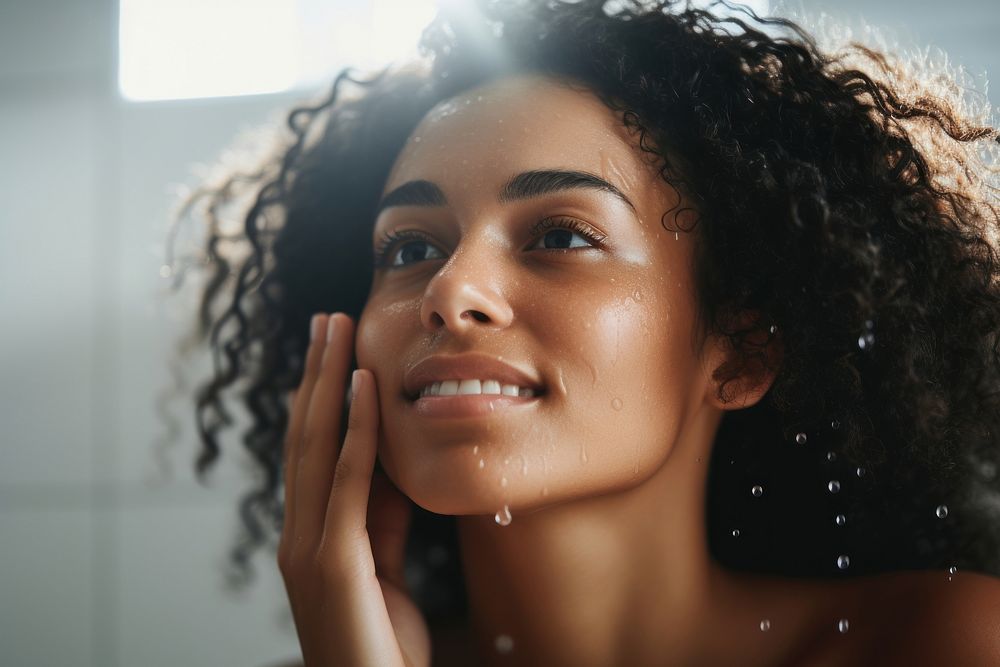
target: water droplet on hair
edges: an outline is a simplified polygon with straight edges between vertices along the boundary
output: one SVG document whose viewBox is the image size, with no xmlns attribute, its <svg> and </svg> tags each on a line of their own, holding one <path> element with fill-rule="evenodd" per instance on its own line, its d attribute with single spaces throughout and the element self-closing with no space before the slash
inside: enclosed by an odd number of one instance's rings
<svg viewBox="0 0 1000 667">
<path fill-rule="evenodd" d="M 838 631 L 842 634 L 848 632 L 849 628 L 849 619 L 843 618 L 838 621 Z"/>
<path fill-rule="evenodd" d="M 623 401 L 617 397 L 612 400 L 611 405 L 614 410 L 619 411 L 623 408 Z"/>
<path fill-rule="evenodd" d="M 801 445 L 807 443 L 807 435 L 803 432 L 799 432 L 795 437 L 796 443 Z"/>
<path fill-rule="evenodd" d="M 872 320 L 868 319 L 864 321 L 864 325 L 867 330 L 872 330 L 874 326 L 874 322 Z"/>
<path fill-rule="evenodd" d="M 831 428 L 834 430 L 838 430 L 840 427 L 840 422 L 837 420 L 833 420 L 831 423 Z"/>
<path fill-rule="evenodd" d="M 732 536 L 735 537 L 739 537 L 740 535 L 740 530 L 738 529 L 734 529 L 732 532 Z"/>
<path fill-rule="evenodd" d="M 948 515 L 949 511 L 947 506 L 942 504 L 937 507 L 935 511 L 936 516 L 941 519 L 946 518 Z"/>
<path fill-rule="evenodd" d="M 856 470 L 856 476 L 859 478 L 863 478 L 866 474 L 866 469 L 862 467 L 858 467 Z"/>
<path fill-rule="evenodd" d="M 501 654 L 508 654 L 512 652 L 514 645 L 513 639 L 509 635 L 501 634 L 496 637 L 494 644 L 496 651 Z"/>
<path fill-rule="evenodd" d="M 850 560 L 849 556 L 845 555 L 840 555 L 837 559 L 837 567 L 842 570 L 846 570 L 850 564 Z"/>
<path fill-rule="evenodd" d="M 770 334 L 774 334 L 777 332 L 778 328 L 776 324 L 772 324 L 769 328 L 769 330 Z"/>
<path fill-rule="evenodd" d="M 764 619 L 760 621 L 759 625 L 761 632 L 765 632 L 769 630 L 771 626 L 771 623 L 769 619 Z"/>
<path fill-rule="evenodd" d="M 763 487 L 759 485 L 752 486 L 751 492 L 754 497 L 761 497 L 763 493 Z"/>
<path fill-rule="evenodd" d="M 836 525 L 840 526 L 844 526 L 846 523 L 846 519 L 845 515 L 841 514 L 839 514 L 835 517 L 835 521 Z"/>
<path fill-rule="evenodd" d="M 502 526 L 506 526 L 510 524 L 512 520 L 511 514 L 507 505 L 504 505 L 503 509 L 495 514 L 495 521 L 498 525 Z"/>
<path fill-rule="evenodd" d="M 831 480 L 828 484 L 828 489 L 830 493 L 838 493 L 841 488 L 840 482 L 837 480 Z"/>
<path fill-rule="evenodd" d="M 479 461 L 479 467 L 480 469 L 484 469 L 485 465 L 485 463 L 484 459 L 481 458 Z"/>
<path fill-rule="evenodd" d="M 955 566 L 950 566 L 948 572 L 949 570 L 949 574 L 954 575 L 957 573 L 957 567 Z"/>
<path fill-rule="evenodd" d="M 828 462 L 834 462 L 836 459 L 836 453 L 832 451 L 829 451 L 826 458 Z"/>
<path fill-rule="evenodd" d="M 862 335 L 858 338 L 858 347 L 863 350 L 869 349 L 873 346 L 875 342 L 875 338 L 873 334 L 869 332 Z"/>
<path fill-rule="evenodd" d="M 979 469 L 980 473 L 985 479 L 989 480 L 993 480 L 996 476 L 997 472 L 997 467 L 995 463 L 989 462 L 985 462 L 981 464 Z"/>
</svg>

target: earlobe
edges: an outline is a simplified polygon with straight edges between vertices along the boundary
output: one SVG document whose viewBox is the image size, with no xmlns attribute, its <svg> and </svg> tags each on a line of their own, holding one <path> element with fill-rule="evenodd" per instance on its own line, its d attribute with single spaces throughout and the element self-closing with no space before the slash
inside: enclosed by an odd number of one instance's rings
<svg viewBox="0 0 1000 667">
<path fill-rule="evenodd" d="M 745 328 L 741 332 L 739 348 L 735 348 L 733 341 L 729 336 L 718 334 L 711 335 L 707 343 L 710 347 L 706 356 L 706 368 L 711 374 L 706 386 L 705 400 L 720 410 L 737 410 L 753 406 L 765 396 L 773 384 L 782 365 L 783 347 L 781 338 L 777 331 L 772 332 L 753 325 L 756 320 L 751 314 L 740 318 Z"/>
</svg>

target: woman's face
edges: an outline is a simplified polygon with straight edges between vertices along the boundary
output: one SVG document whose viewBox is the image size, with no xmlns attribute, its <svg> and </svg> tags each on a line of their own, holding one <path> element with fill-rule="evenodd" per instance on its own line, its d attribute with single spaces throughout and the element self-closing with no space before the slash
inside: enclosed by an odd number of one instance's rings
<svg viewBox="0 0 1000 667">
<path fill-rule="evenodd" d="M 512 512 L 628 488 L 648 478 L 669 456 L 690 415 L 703 402 L 707 378 L 693 344 L 695 310 L 691 238 L 664 230 L 660 217 L 679 202 L 677 193 L 660 179 L 614 113 L 592 94 L 548 78 L 520 76 L 500 80 L 437 105 L 413 132 L 388 177 L 374 231 L 376 250 L 385 245 L 358 329 L 358 364 L 373 371 L 377 381 L 381 416 L 380 460 L 388 475 L 403 492 L 423 508 L 442 514 L 491 514 L 508 504 Z M 443 394 L 471 391 L 470 395 L 419 396 L 437 381 Z"/>
</svg>

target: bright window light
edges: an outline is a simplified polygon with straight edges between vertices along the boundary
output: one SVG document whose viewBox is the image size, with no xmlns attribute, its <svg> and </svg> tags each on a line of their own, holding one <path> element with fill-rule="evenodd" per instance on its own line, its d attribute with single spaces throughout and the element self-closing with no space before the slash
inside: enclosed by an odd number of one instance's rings
<svg viewBox="0 0 1000 667">
<path fill-rule="evenodd" d="M 119 88 L 125 98 L 135 101 L 184 99 L 269 93 L 319 84 L 347 65 L 371 69 L 414 54 L 422 29 L 436 14 L 436 2 L 427 0 L 120 0 L 119 39 Z"/>
</svg>

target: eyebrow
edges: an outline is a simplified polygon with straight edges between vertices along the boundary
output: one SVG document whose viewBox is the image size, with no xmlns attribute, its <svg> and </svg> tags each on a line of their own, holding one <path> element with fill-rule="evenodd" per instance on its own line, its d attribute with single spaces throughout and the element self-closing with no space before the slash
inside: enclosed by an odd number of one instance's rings
<svg viewBox="0 0 1000 667">
<path fill-rule="evenodd" d="M 584 172 L 569 170 L 533 170 L 518 174 L 512 178 L 503 186 L 497 199 L 501 203 L 526 199 L 552 193 L 575 189 L 585 189 L 602 191 L 610 193 L 626 204 L 634 211 L 636 206 L 614 185 L 595 175 Z M 447 199 L 438 185 L 426 180 L 407 181 L 385 195 L 378 204 L 376 216 L 387 208 L 397 206 L 442 206 L 447 204 Z"/>
</svg>

